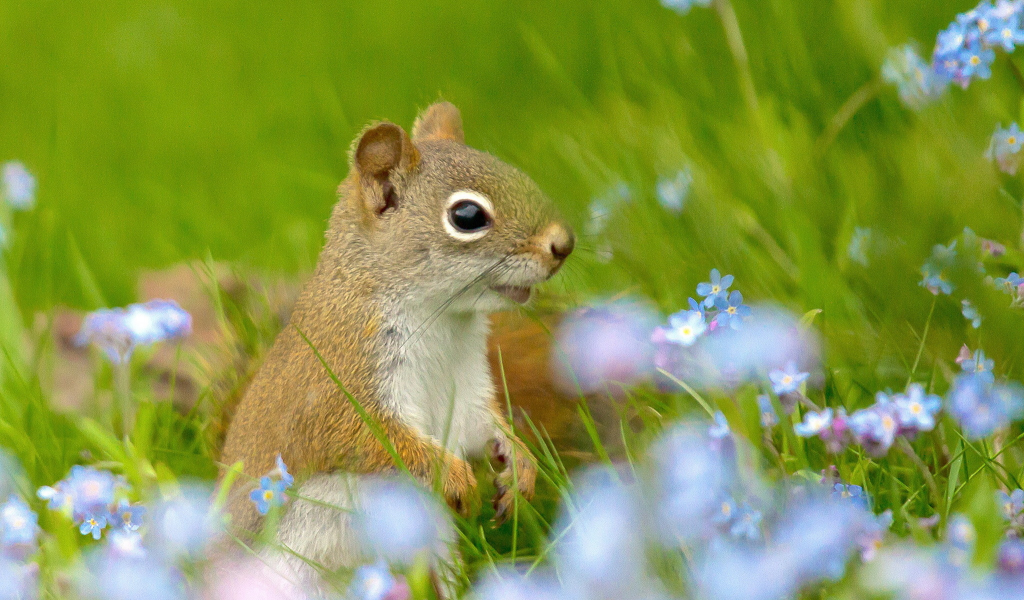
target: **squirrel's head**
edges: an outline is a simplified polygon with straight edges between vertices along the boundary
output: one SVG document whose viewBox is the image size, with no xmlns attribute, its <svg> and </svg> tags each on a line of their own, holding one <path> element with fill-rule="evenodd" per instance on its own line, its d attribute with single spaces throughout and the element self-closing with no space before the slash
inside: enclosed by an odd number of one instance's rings
<svg viewBox="0 0 1024 600">
<path fill-rule="evenodd" d="M 417 118 L 411 138 L 401 127 L 387 121 L 368 126 L 352 146 L 350 175 L 340 190 L 346 202 L 340 203 L 347 235 L 359 235 L 361 248 L 371 261 L 371 268 L 381 270 L 379 280 L 392 280 L 427 303 L 450 301 L 454 310 L 493 310 L 507 307 L 509 300 L 521 303 L 528 301 L 533 287 L 554 275 L 574 248 L 574 234 L 556 214 L 550 202 L 531 179 L 518 170 L 491 155 L 465 146 L 460 111 L 450 103 L 442 102 L 431 106 Z"/>
</svg>

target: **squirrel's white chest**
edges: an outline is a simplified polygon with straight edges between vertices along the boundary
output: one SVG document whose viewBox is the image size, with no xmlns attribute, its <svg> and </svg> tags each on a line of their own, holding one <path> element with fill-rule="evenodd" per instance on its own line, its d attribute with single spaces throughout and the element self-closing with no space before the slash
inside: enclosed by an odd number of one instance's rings
<svg viewBox="0 0 1024 600">
<path fill-rule="evenodd" d="M 423 434 L 434 438 L 461 456 L 479 454 L 488 440 L 494 437 L 495 425 L 490 406 L 495 390 L 487 355 L 488 320 L 484 314 L 443 314 L 425 328 L 422 320 L 414 318 L 405 323 L 395 323 L 396 330 L 407 332 L 397 350 L 385 381 L 383 400 L 408 425 Z"/>
</svg>

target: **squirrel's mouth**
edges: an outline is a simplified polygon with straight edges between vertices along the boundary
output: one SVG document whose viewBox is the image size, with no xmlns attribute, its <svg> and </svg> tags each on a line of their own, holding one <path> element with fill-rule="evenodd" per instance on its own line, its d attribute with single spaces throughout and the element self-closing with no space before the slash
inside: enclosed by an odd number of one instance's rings
<svg viewBox="0 0 1024 600">
<path fill-rule="evenodd" d="M 517 303 L 524 304 L 530 299 L 532 288 L 528 286 L 520 286 L 502 285 L 500 286 L 492 286 L 491 289 Z"/>
</svg>

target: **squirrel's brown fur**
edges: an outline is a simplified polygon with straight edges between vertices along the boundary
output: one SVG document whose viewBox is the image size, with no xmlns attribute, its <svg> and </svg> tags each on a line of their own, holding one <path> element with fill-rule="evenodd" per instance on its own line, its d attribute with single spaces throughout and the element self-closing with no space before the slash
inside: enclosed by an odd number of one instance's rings
<svg viewBox="0 0 1024 600">
<path fill-rule="evenodd" d="M 472 504 L 476 483 L 472 469 L 462 456 L 410 424 L 401 409 L 401 386 L 389 379 L 396 370 L 406 369 L 420 330 L 433 322 L 407 323 L 396 317 L 438 302 L 442 314 L 452 302 L 439 303 L 442 296 L 458 298 L 469 288 L 477 299 L 462 309 L 471 314 L 484 294 L 490 303 L 505 286 L 531 286 L 554 274 L 572 248 L 572 232 L 554 216 L 546 199 L 525 175 L 489 155 L 464 146 L 461 119 L 455 106 L 442 102 L 430 108 L 417 121 L 412 139 L 398 126 L 384 121 L 366 128 L 353 146 L 351 173 L 339 188 L 339 201 L 332 214 L 324 248 L 315 271 L 298 298 L 291 317 L 246 388 L 228 427 L 221 460 L 226 466 L 242 460 L 248 481 L 271 471 L 278 453 L 297 477 L 337 471 L 360 474 L 394 471 L 396 462 L 353 406 L 353 398 L 380 427 L 409 473 L 427 483 L 440 474 L 445 500 L 462 512 Z M 493 451 L 507 466 L 497 477 L 499 517 L 505 514 L 516 491 L 530 498 L 536 472 L 531 455 L 504 424 L 502 401 L 491 392 L 489 415 L 494 427 Z M 461 243 L 444 234 L 440 206 L 462 188 L 481 193 L 494 203 L 493 229 L 480 241 Z M 255 530 L 259 518 L 243 490 L 233 496 L 231 510 L 236 528 Z M 478 332 L 476 317 L 455 317 L 450 326 Z"/>
</svg>

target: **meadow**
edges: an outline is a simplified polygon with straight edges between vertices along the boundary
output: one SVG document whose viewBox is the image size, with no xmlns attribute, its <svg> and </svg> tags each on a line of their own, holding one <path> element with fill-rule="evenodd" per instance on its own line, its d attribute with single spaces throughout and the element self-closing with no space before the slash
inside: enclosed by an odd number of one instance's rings
<svg viewBox="0 0 1024 600">
<path fill-rule="evenodd" d="M 538 429 L 524 431 L 542 467 L 538 498 L 495 529 L 488 506 L 468 519 L 449 516 L 460 535 L 459 594 L 483 598 L 907 598 L 1017 598 L 1024 587 L 1024 525 L 1022 393 L 1024 192 L 1017 170 L 1023 138 L 1011 125 L 1024 117 L 1020 4 L 1001 1 L 981 23 L 967 0 L 742 0 L 557 3 L 292 3 L 287 6 L 182 2 L 0 3 L 0 161 L 8 166 L 0 208 L 0 445 L 5 449 L 0 491 L 22 526 L 0 525 L 0 575 L 28 583 L 0 587 L 0 598 L 231 598 L 227 588 L 205 589 L 203 543 L 172 532 L 205 530 L 225 499 L 212 485 L 219 468 L 211 410 L 228 383 L 211 375 L 189 411 L 174 406 L 149 364 L 163 352 L 167 361 L 208 367 L 169 327 L 119 363 L 94 347 L 86 364 L 93 382 L 75 411 L 57 406 L 53 383 L 67 354 L 54 339 L 63 315 L 131 305 L 146 274 L 187 263 L 207 285 L 214 327 L 251 355 L 266 347 L 280 326 L 261 287 L 244 302 L 219 287 L 218 268 L 249 280 L 298 282 L 312 271 L 353 140 L 366 123 L 385 118 L 409 128 L 418 111 L 442 97 L 460 106 L 468 142 L 529 173 L 578 232 L 577 252 L 527 313 L 564 314 L 557 336 L 578 378 L 580 408 L 572 407 L 586 444 L 565 454 Z M 97 479 L 116 497 L 144 507 L 145 557 L 124 523 L 95 526 L 44 490 L 70 476 Z M 432 595 L 421 556 L 359 573 L 331 573 L 339 598 L 426 598 Z M 701 285 L 718 284 L 711 269 L 733 278 L 742 300 Z M 614 407 L 612 425 L 595 423 L 588 401 Z M 369 577 L 387 587 L 376 596 L 359 583 Z M 166 514 L 192 515 L 168 530 Z M 732 321 L 729 305 L 754 307 Z M 136 415 L 124 433 L 123 407 Z"/>
</svg>

